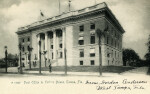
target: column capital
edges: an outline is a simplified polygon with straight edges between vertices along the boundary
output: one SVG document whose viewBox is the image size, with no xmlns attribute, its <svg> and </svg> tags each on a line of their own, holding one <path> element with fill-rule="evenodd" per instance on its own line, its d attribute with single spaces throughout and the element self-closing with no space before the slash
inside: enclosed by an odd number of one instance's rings
<svg viewBox="0 0 150 94">
<path fill-rule="evenodd" d="M 48 32 L 44 32 L 45 35 L 49 33 Z"/>
<path fill-rule="evenodd" d="M 54 32 L 57 30 L 55 29 L 50 30 L 53 32 Z"/>
<path fill-rule="evenodd" d="M 59 28 L 63 31 L 65 31 L 66 28 L 64 27 Z"/>
<path fill-rule="evenodd" d="M 37 37 L 41 34 L 39 33 L 35 36 Z"/>
</svg>

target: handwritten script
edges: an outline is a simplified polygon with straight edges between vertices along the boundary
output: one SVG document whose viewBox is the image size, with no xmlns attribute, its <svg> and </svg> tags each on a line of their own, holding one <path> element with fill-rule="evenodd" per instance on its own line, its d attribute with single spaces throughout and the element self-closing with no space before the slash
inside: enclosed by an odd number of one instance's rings
<svg viewBox="0 0 150 94">
<path fill-rule="evenodd" d="M 96 90 L 100 91 L 109 90 L 134 90 L 132 89 L 137 90 L 144 90 L 146 87 L 148 83 L 147 81 L 142 80 L 138 81 L 140 80 L 132 80 L 124 79 L 120 81 L 110 80 L 105 80 L 95 81 L 91 80 L 93 81 L 89 80 L 40 80 L 24 81 L 11 81 L 10 84 L 13 85 L 33 85 L 48 84 L 58 84 L 56 85 L 63 84 L 67 84 L 74 85 L 72 84 L 82 85 L 80 84 L 85 85 L 89 85 L 94 86 Z"/>
</svg>

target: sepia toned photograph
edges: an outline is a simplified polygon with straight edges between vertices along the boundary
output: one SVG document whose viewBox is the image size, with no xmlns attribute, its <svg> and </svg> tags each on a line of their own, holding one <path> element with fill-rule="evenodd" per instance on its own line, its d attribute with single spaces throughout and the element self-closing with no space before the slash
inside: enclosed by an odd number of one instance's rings
<svg viewBox="0 0 150 94">
<path fill-rule="evenodd" d="M 3 94 L 43 94 L 99 94 L 150 94 L 150 23 L 149 19 L 150 15 L 150 0 L 0 0 L 0 89 L 1 87 L 0 93 Z"/>
</svg>

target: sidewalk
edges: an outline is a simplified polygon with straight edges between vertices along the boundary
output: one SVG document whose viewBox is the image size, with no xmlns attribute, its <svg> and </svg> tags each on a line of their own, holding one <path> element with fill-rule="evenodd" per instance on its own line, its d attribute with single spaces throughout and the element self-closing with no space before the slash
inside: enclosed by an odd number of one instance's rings
<svg viewBox="0 0 150 94">
<path fill-rule="evenodd" d="M 97 72 L 67 72 L 67 76 L 99 76 L 99 73 Z M 48 71 L 41 71 L 41 75 L 45 75 L 52 76 L 50 75 L 55 76 L 55 75 L 58 76 L 58 75 L 61 76 L 65 76 L 65 72 L 57 72 L 57 71 L 49 73 L 51 72 Z M 119 74 L 117 73 L 102 73 L 102 77 L 110 77 L 119 76 Z M 25 74 L 36 74 L 40 75 L 39 72 L 40 71 L 24 71 Z"/>
<path fill-rule="evenodd" d="M 31 70 L 25 71 L 27 70 L 23 69 L 23 75 L 40 75 L 38 76 L 43 75 L 41 76 L 45 75 L 44 76 L 48 75 L 49 76 L 64 76 L 65 74 L 65 72 L 63 71 L 52 71 L 51 73 L 48 71 L 41 71 L 41 74 L 39 74 L 39 71 L 29 71 Z M 99 76 L 99 72 L 67 72 L 67 76 Z M 6 74 L 19 74 L 18 71 L 17 67 L 9 67 L 8 69 L 8 73 Z M 102 73 L 103 76 L 101 77 L 105 76 L 109 77 L 113 77 L 119 75 L 118 73 Z M 0 69 L 0 73 L 5 73 L 5 68 L 1 68 L 3 69 Z"/>
<path fill-rule="evenodd" d="M 108 72 L 104 72 L 102 73 L 102 77 L 110 77 L 125 76 L 132 76 L 136 75 L 140 76 L 147 75 L 148 67 L 141 67 L 128 71 L 126 71 L 122 73 L 116 73 Z M 41 71 L 41 74 L 39 74 L 39 71 L 35 70 L 36 71 L 31 70 L 33 71 L 28 70 L 27 72 L 24 68 L 23 71 L 23 75 L 28 75 L 26 76 L 31 75 L 46 76 L 65 76 L 65 72 L 63 71 L 52 71 L 51 73 L 48 71 Z M 67 72 L 67 76 L 89 76 L 93 77 L 97 76 L 96 77 L 100 76 L 99 73 L 100 72 Z M 18 74 L 22 75 L 20 73 L 19 74 L 17 69 L 18 68 L 13 67 L 12 68 L 8 68 L 8 72 L 7 74 Z M 5 72 L 5 69 L 0 69 L 1 70 L 0 72 L 4 74 L 6 74 Z"/>
</svg>

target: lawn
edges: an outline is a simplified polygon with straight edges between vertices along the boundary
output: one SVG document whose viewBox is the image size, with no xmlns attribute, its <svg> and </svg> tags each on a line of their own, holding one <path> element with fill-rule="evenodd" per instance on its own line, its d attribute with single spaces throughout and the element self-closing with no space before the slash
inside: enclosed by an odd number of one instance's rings
<svg viewBox="0 0 150 94">
<path fill-rule="evenodd" d="M 67 71 L 70 72 L 99 72 L 99 67 L 97 66 L 72 66 L 70 67 L 71 66 L 67 67 Z M 117 73 L 121 73 L 126 71 L 134 69 L 134 67 L 130 67 L 118 66 L 103 66 L 102 71 L 105 72 Z M 53 71 L 64 71 L 65 67 L 64 69 L 64 66 L 60 66 L 54 67 L 53 65 L 52 70 Z M 42 67 L 42 69 L 40 70 L 44 71 L 49 71 L 49 68 L 47 67 Z M 32 71 L 38 71 L 39 69 L 40 68 L 35 68 L 33 69 L 29 71 Z M 28 71 L 30 70 L 26 69 Z"/>
</svg>

